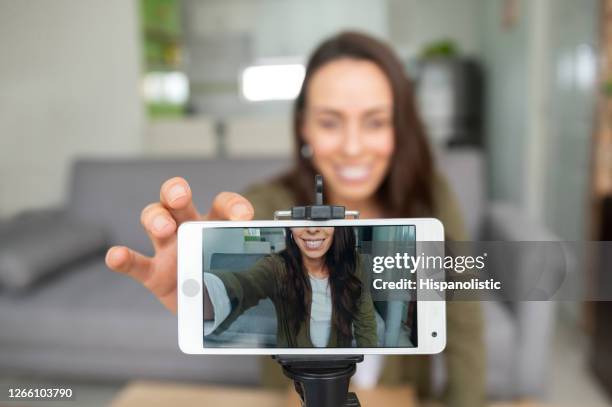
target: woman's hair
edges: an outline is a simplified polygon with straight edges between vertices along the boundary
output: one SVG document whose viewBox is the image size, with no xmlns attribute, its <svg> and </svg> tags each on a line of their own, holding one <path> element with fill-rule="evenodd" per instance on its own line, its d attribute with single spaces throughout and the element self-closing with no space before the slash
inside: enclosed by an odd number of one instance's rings
<svg viewBox="0 0 612 407">
<path fill-rule="evenodd" d="M 386 44 L 370 36 L 356 32 L 343 32 L 324 41 L 312 54 L 308 62 L 302 87 L 294 106 L 293 128 L 295 139 L 295 148 L 296 164 L 293 170 L 281 178 L 281 182 L 293 193 L 298 203 L 307 204 L 314 202 L 314 193 L 313 182 L 316 171 L 310 159 L 304 158 L 300 153 L 305 143 L 301 134 L 308 93 L 309 84 L 314 74 L 327 63 L 344 58 L 371 61 L 381 69 L 389 81 L 393 97 L 393 125 L 395 141 L 395 148 L 387 174 L 376 193 L 377 202 L 383 209 L 385 216 L 425 216 L 431 214 L 433 205 L 432 189 L 433 163 L 432 155 L 426 138 L 424 128 L 418 116 L 413 98 L 411 83 L 400 60 Z"/>
<path fill-rule="evenodd" d="M 357 261 L 355 232 L 352 227 L 334 227 L 333 241 L 325 256 L 325 264 L 329 271 L 329 283 L 331 291 L 333 308 L 333 316 L 332 323 L 339 331 L 342 336 L 352 339 L 352 322 L 358 306 L 362 288 L 361 280 L 356 276 Z M 309 320 L 311 299 L 312 295 L 308 274 L 304 267 L 302 254 L 293 237 L 291 230 L 287 227 L 285 235 L 286 248 L 279 253 L 286 265 L 287 271 L 282 294 L 292 313 L 291 318 L 294 324 L 293 328 L 297 331 L 303 322 Z"/>
</svg>

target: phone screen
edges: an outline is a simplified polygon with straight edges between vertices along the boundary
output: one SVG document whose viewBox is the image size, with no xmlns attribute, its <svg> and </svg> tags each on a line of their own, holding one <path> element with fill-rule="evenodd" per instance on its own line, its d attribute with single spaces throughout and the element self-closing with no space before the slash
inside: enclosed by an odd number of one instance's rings
<svg viewBox="0 0 612 407">
<path fill-rule="evenodd" d="M 414 256 L 416 249 L 416 227 L 412 225 L 365 225 L 361 226 L 261 227 L 256 228 L 224 227 L 203 229 L 202 249 L 203 281 L 206 288 L 203 298 L 204 333 L 203 340 L 204 347 L 230 348 L 412 348 L 418 346 L 418 311 L 415 291 L 407 289 L 407 284 L 383 287 L 384 275 L 393 273 L 395 280 L 406 282 L 415 278 L 415 269 L 405 260 Z M 397 275 L 406 277 L 398 280 Z"/>
</svg>

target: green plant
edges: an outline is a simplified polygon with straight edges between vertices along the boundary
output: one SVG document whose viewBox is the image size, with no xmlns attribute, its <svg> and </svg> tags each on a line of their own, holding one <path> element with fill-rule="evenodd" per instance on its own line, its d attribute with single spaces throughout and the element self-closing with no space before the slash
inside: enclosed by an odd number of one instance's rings
<svg viewBox="0 0 612 407">
<path fill-rule="evenodd" d="M 447 57 L 452 57 L 458 55 L 458 49 L 456 44 L 453 40 L 449 39 L 444 39 L 435 41 L 429 43 L 424 46 L 421 52 L 421 57 L 424 58 Z"/>
</svg>

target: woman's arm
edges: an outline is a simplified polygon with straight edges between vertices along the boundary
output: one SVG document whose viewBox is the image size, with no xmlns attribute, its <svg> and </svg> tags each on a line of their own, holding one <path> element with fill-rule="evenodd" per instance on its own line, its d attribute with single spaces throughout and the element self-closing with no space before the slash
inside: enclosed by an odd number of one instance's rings
<svg viewBox="0 0 612 407">
<path fill-rule="evenodd" d="M 243 313 L 250 308 L 256 305 L 262 300 L 266 298 L 274 299 L 277 291 L 279 267 L 279 260 L 273 256 L 267 256 L 258 261 L 252 268 L 246 271 L 212 271 L 204 275 L 209 274 L 211 279 L 213 278 L 221 282 L 225 290 L 228 307 L 221 307 L 221 309 L 228 309 L 227 315 L 221 315 L 223 321 L 218 325 L 219 333 L 225 330 Z M 218 316 L 215 307 L 215 300 L 219 295 L 210 295 L 212 308 L 215 309 L 214 318 L 217 322 Z"/>
</svg>

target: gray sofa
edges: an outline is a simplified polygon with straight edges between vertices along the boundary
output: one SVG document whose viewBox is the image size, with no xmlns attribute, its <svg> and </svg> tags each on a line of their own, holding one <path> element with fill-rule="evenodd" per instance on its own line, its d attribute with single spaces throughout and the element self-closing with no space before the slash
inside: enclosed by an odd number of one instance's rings
<svg viewBox="0 0 612 407">
<path fill-rule="evenodd" d="M 63 267 L 62 271 L 17 294 L 0 289 L 0 374 L 29 375 L 115 381 L 136 378 L 153 378 L 235 384 L 257 384 L 260 379 L 258 358 L 242 356 L 185 356 L 178 350 L 176 332 L 176 317 L 168 312 L 142 287 L 130 279 L 106 270 L 102 250 Z M 61 211 L 66 218 L 97 225 L 105 231 L 108 244 L 124 244 L 146 253 L 151 253 L 151 247 L 139 223 L 140 210 L 148 203 L 157 200 L 160 185 L 165 179 L 181 175 L 191 183 L 196 202 L 203 211 L 217 193 L 224 190 L 241 191 L 254 182 L 265 180 L 286 168 L 289 162 L 278 159 L 180 159 L 85 159 L 74 163 L 67 203 Z M 488 364 L 488 392 L 491 397 L 503 399 L 541 395 L 544 391 L 548 351 L 551 341 L 554 312 L 552 303 L 546 302 L 509 305 L 504 303 L 484 302 Z M 510 207 L 486 202 L 484 190 L 484 165 L 481 154 L 474 150 L 453 150 L 437 158 L 441 167 L 456 191 L 471 235 L 476 238 L 494 240 L 540 240 L 546 233 Z M 445 378 L 442 356 L 436 358 L 433 381 L 435 388 L 442 388 Z M 7 244 L 10 238 L 0 233 L 0 246 Z"/>
</svg>

